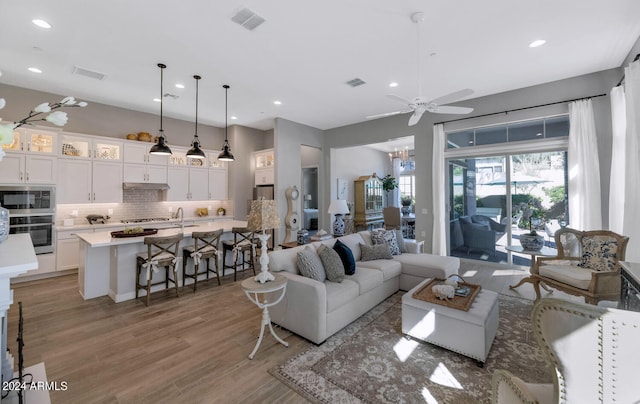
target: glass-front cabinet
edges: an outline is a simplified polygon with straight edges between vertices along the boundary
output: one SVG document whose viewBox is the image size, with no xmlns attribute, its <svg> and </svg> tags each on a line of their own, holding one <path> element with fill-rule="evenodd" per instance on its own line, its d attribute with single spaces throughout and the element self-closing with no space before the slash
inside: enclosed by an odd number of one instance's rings
<svg viewBox="0 0 640 404">
<path fill-rule="evenodd" d="M 25 152 L 43 154 L 55 154 L 56 140 L 57 133 L 50 131 L 32 128 L 21 127 L 14 131 L 14 135 L 13 142 L 9 144 L 3 144 L 2 149 L 6 152 Z"/>
<path fill-rule="evenodd" d="M 64 157 L 91 158 L 99 160 L 121 161 L 122 155 L 123 143 L 109 139 L 90 137 L 66 133 L 60 133 L 59 152 L 60 157 Z"/>
<path fill-rule="evenodd" d="M 356 229 L 363 228 L 367 229 L 372 227 L 376 227 L 382 225 L 384 221 L 382 212 L 383 208 L 383 192 L 382 183 L 375 173 L 370 176 L 362 176 L 354 181 L 355 211 L 354 224 Z"/>
</svg>

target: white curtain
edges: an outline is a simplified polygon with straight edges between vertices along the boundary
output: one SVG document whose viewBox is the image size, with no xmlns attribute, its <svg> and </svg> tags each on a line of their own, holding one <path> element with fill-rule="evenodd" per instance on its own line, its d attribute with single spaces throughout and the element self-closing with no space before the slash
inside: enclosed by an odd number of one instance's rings
<svg viewBox="0 0 640 404">
<path fill-rule="evenodd" d="M 445 189 L 445 169 L 444 152 L 445 136 L 443 124 L 434 125 L 433 135 L 432 172 L 433 170 L 432 186 L 433 208 L 432 254 L 447 256 L 446 228 L 446 218 Z"/>
<path fill-rule="evenodd" d="M 640 210 L 639 206 L 640 200 L 640 143 L 639 139 L 640 133 L 640 60 L 630 64 L 625 70 L 626 121 L 625 152 L 624 207 L 623 214 L 623 229 L 622 234 L 629 237 L 629 243 L 627 247 L 625 261 L 640 262 Z"/>
<path fill-rule="evenodd" d="M 569 107 L 570 128 L 568 153 L 569 197 L 569 227 L 579 230 L 593 230 L 602 229 L 602 221 L 599 165 L 598 150 L 592 101 L 589 99 L 570 102 Z"/>
<path fill-rule="evenodd" d="M 612 150 L 610 180 L 609 197 L 609 229 L 623 235 L 624 200 L 625 190 L 625 153 L 626 107 L 624 87 L 618 86 L 612 89 L 610 93 L 611 103 L 612 127 Z"/>
</svg>

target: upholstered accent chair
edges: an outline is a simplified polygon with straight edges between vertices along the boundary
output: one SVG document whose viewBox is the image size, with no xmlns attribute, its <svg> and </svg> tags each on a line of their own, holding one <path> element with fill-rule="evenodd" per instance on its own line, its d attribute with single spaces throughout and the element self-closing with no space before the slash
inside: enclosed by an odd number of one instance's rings
<svg viewBox="0 0 640 404">
<path fill-rule="evenodd" d="M 557 257 L 537 257 L 531 269 L 533 282 L 536 293 L 536 300 L 540 298 L 540 282 L 569 294 L 584 297 L 587 303 L 596 304 L 601 300 L 618 300 L 620 291 L 620 267 L 619 262 L 624 260 L 626 248 L 629 238 L 608 230 L 580 231 L 569 228 L 565 228 L 556 231 L 554 236 L 558 253 Z"/>
<path fill-rule="evenodd" d="M 469 217 L 465 216 L 459 218 L 459 220 L 462 231 L 464 247 L 466 247 L 468 253 L 472 250 L 480 250 L 488 252 L 495 256 L 496 248 L 496 243 L 506 231 L 506 225 L 497 222 L 489 217 L 482 215 L 473 215 Z"/>
<path fill-rule="evenodd" d="M 401 212 L 400 208 L 396 207 L 384 207 L 383 210 L 384 225 L 385 229 L 389 230 L 394 229 L 401 229 Z"/>
<path fill-rule="evenodd" d="M 555 376 L 552 384 L 540 384 L 528 383 L 508 371 L 495 370 L 492 380 L 492 403 L 510 404 L 519 403 L 635 403 L 640 401 L 640 390 L 637 386 L 637 375 L 634 371 L 640 359 L 640 352 L 636 348 L 640 335 L 640 313 L 631 311 L 608 308 L 548 298 L 540 300 L 534 307 L 532 317 L 534 333 L 539 345 Z"/>
</svg>

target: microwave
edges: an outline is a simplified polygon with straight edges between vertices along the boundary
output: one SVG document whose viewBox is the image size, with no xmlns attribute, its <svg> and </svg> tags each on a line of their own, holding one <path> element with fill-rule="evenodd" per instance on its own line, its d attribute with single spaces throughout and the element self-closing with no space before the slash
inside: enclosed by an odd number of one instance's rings
<svg viewBox="0 0 640 404">
<path fill-rule="evenodd" d="M 0 206 L 9 210 L 11 214 L 51 213 L 55 211 L 55 187 L 49 186 L 0 186 Z"/>
</svg>

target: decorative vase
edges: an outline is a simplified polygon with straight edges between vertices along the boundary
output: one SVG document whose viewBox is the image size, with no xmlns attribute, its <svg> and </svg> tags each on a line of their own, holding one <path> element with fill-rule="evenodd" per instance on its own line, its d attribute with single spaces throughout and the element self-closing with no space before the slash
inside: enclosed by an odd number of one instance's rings
<svg viewBox="0 0 640 404">
<path fill-rule="evenodd" d="M 534 234 L 536 235 L 526 234 L 521 234 L 519 237 L 521 246 L 528 251 L 537 251 L 541 250 L 544 245 L 544 237 L 540 235 Z"/>
<path fill-rule="evenodd" d="M 1 243 L 7 239 L 9 235 L 9 226 L 10 222 L 9 217 L 9 210 L 0 206 L 0 243 Z"/>
<path fill-rule="evenodd" d="M 402 206 L 401 209 L 402 214 L 405 215 L 405 216 L 410 214 L 411 212 L 411 207 L 409 206 Z"/>
</svg>

